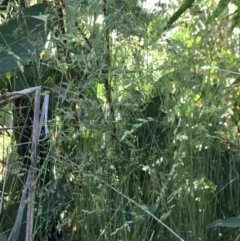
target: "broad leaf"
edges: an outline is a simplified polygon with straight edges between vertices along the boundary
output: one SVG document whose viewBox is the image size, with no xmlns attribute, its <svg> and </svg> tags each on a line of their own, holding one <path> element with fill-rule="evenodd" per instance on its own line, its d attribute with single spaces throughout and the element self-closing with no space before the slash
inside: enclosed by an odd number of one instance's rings
<svg viewBox="0 0 240 241">
<path fill-rule="evenodd" d="M 49 30 L 46 26 L 50 23 L 45 19 L 49 16 L 50 11 L 47 3 L 41 3 L 28 8 L 19 13 L 17 17 L 0 26 L 0 75 L 17 69 L 21 69 L 23 71 L 24 66 L 30 63 L 30 62 L 34 57 L 39 55 L 43 49 L 46 43 Z M 40 15 L 40 19 L 36 18 Z M 46 18 L 42 18 L 44 15 Z"/>
<path fill-rule="evenodd" d="M 24 72 L 19 71 L 16 75 L 15 81 L 14 84 L 15 85 L 14 88 L 15 91 L 19 91 L 25 88 L 37 86 L 39 85 L 44 86 L 46 80 L 45 75 L 48 69 L 47 65 L 41 62 L 37 63 L 35 63 L 31 62 L 31 63 L 25 66 L 24 68 Z"/>
<path fill-rule="evenodd" d="M 7 235 L 3 234 L 0 234 L 0 241 L 6 241 L 7 239 Z"/>
<path fill-rule="evenodd" d="M 240 217 L 232 217 L 226 220 L 219 219 L 207 225 L 206 228 L 214 228 L 218 227 L 235 228 L 239 228 L 240 226 Z"/>
<path fill-rule="evenodd" d="M 163 31 L 165 31 L 169 29 L 182 15 L 188 8 L 191 8 L 195 0 L 185 0 L 183 4 L 180 7 L 172 16 L 168 21 Z"/>
</svg>

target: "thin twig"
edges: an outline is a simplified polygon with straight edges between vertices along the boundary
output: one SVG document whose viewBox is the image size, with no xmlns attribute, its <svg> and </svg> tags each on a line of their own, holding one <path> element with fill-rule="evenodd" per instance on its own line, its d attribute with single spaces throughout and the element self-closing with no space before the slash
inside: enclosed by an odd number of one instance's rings
<svg viewBox="0 0 240 241">
<path fill-rule="evenodd" d="M 153 241 L 152 240 L 154 236 L 155 231 L 152 232 L 152 233 L 149 241 Z"/>
<path fill-rule="evenodd" d="M 152 213 L 148 210 L 145 208 L 144 208 L 139 204 L 132 199 L 127 196 L 120 191 L 113 187 L 107 183 L 106 183 L 95 176 L 94 177 L 91 173 L 91 177 L 92 176 L 102 183 L 110 188 L 114 191 L 122 196 L 129 201 L 135 205 L 145 213 L 154 219 L 168 230 L 178 239 L 178 240 L 183 241 L 185 240 L 183 239 L 174 231 L 168 226 L 164 223 Z"/>
</svg>

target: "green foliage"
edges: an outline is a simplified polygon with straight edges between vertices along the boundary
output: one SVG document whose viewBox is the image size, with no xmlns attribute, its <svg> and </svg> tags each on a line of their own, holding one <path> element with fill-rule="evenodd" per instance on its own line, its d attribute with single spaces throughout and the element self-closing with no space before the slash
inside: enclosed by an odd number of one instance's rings
<svg viewBox="0 0 240 241">
<path fill-rule="evenodd" d="M 220 16 L 222 13 L 227 7 L 229 3 L 229 1 L 220 0 L 218 5 L 217 6 L 216 10 L 214 11 L 211 17 L 213 19 Z"/>
<path fill-rule="evenodd" d="M 232 17 L 229 22 L 231 22 L 231 26 L 229 30 L 230 32 L 234 30 L 234 28 L 238 28 L 240 23 L 240 13 L 239 9 L 240 7 L 239 2 L 234 0 L 230 1 L 228 1 L 220 0 L 216 8 L 213 12 L 211 16 L 209 17 L 208 22 L 208 23 L 212 23 L 213 21 L 217 19 L 221 19 L 221 16 L 223 16 L 223 13 L 227 11 L 230 4 L 233 5 L 230 7 L 234 8 L 233 7 L 235 8 L 233 13 L 232 15 L 231 13 Z"/>
<path fill-rule="evenodd" d="M 19 70 L 15 76 L 15 78 L 13 84 L 12 88 L 17 91 L 19 91 L 27 87 L 31 87 L 38 86 L 45 82 L 46 82 L 46 77 L 47 79 L 46 73 L 48 70 L 47 65 L 41 62 L 39 63 L 35 63 L 31 62 L 24 67 L 24 72 L 20 71 Z"/>
<path fill-rule="evenodd" d="M 143 159 L 147 159 L 150 153 L 156 151 L 156 148 L 161 148 L 165 146 L 168 140 L 169 128 L 166 124 L 166 120 L 164 120 L 166 116 L 164 112 L 160 109 L 164 100 L 165 96 L 157 96 L 151 99 L 150 99 L 149 103 L 139 107 L 138 112 L 132 114 L 133 120 L 130 122 L 134 122 L 130 125 L 132 129 L 123 135 L 122 140 L 125 139 L 126 134 L 136 135 L 136 140 L 131 141 L 136 143 L 136 148 L 145 152 Z M 153 145 L 157 142 L 157 147 Z M 141 162 L 141 160 L 138 161 Z"/>
<path fill-rule="evenodd" d="M 73 196 L 72 197 L 73 188 L 74 188 L 73 184 L 64 179 L 60 179 L 53 183 L 51 187 L 51 192 L 49 192 L 37 197 L 35 205 L 35 211 L 34 220 L 35 230 L 38 231 L 39 229 L 41 235 L 47 235 L 44 229 L 49 225 L 55 222 L 61 212 L 63 212 L 72 200 Z M 15 222 L 18 209 L 19 203 L 15 203 L 7 206 L 5 212 L 1 215 L 1 219 L 4 225 L 2 227 L 2 231 L 4 234 L 9 236 L 12 228 Z M 23 217 L 21 229 L 21 238 L 18 240 L 25 240 L 25 236 L 27 215 L 27 209 L 25 206 Z M 42 238 L 47 238 L 43 236 Z"/>
<path fill-rule="evenodd" d="M 51 136 L 47 152 L 46 161 L 52 163 L 54 179 L 42 189 L 38 189 L 34 232 L 38 234 L 58 216 L 59 220 L 58 228 L 64 233 L 58 240 L 173 240 L 173 232 L 181 240 L 218 240 L 220 227 L 235 230 L 239 227 L 237 217 L 240 211 L 239 194 L 239 147 L 238 143 L 239 109 L 238 39 L 234 32 L 230 37 L 227 33 L 238 27 L 238 1 L 232 1 L 236 11 L 230 16 L 226 15 L 229 1 L 221 1 L 217 4 L 207 0 L 198 2 L 188 0 L 174 4 L 158 4 L 158 10 L 151 12 L 143 8 L 138 1 L 111 1 L 100 3 L 96 1 L 66 1 L 63 17 L 59 13 L 62 6 L 57 6 L 58 11 L 52 11 L 48 4 L 38 4 L 20 12 L 17 17 L 0 26 L 1 37 L 0 66 L 1 80 L 6 86 L 11 81 L 10 90 L 17 90 L 40 85 L 44 91 L 50 92 L 50 114 L 48 120 Z M 6 210 L 1 219 L 1 230 L 9 233 L 15 220 L 18 205 L 15 195 L 22 191 L 17 188 L 18 176 L 23 174 L 15 156 L 5 189 Z M 74 192 L 63 188 L 70 178 L 73 182 Z M 236 240 L 236 233 L 225 233 L 226 240 Z M 46 165 L 42 165 L 40 172 L 46 172 Z M 5 239 L 7 234 L 3 232 L 1 238 Z M 45 45 L 49 33 L 49 43 Z"/>
<path fill-rule="evenodd" d="M 34 58 L 37 58 L 43 49 L 46 43 L 49 32 L 50 21 L 47 19 L 51 16 L 48 9 L 49 5 L 45 3 L 41 3 L 28 8 L 19 13 L 18 16 L 1 25 L 0 28 L 0 58 L 1 62 L 0 67 L 0 74 L 4 74 L 4 73 L 19 69 L 23 72 L 24 70 L 24 66 L 29 64 Z"/>
<path fill-rule="evenodd" d="M 226 220 L 224 220 L 218 219 L 220 220 L 215 220 L 215 221 L 207 225 L 207 228 L 225 227 L 230 228 L 239 228 L 240 226 L 240 221 L 239 217 L 233 217 Z"/>
<path fill-rule="evenodd" d="M 164 32 L 165 31 L 170 28 L 173 24 L 174 23 L 175 23 L 188 8 L 191 8 L 195 1 L 196 0 L 185 0 L 183 4 L 180 7 L 171 17 L 168 21 L 166 27 L 164 28 Z"/>
</svg>

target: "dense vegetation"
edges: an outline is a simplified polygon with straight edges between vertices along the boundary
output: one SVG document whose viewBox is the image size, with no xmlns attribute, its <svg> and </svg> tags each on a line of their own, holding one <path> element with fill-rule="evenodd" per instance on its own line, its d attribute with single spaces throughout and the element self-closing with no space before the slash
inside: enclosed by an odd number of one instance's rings
<svg viewBox="0 0 240 241">
<path fill-rule="evenodd" d="M 239 173 L 240 167 L 239 138 L 239 65 L 240 1 L 210 0 L 160 1 L 150 8 L 149 4 L 154 1 L 120 0 L 73 0 L 57 1 L 29 3 L 25 7 L 23 3 L 5 1 L 0 10 L 0 92 L 1 155 L 2 170 L 1 193 L 0 240 L 167 240 L 238 240 L 240 223 L 239 215 L 240 207 L 239 197 L 240 191 Z"/>
</svg>

